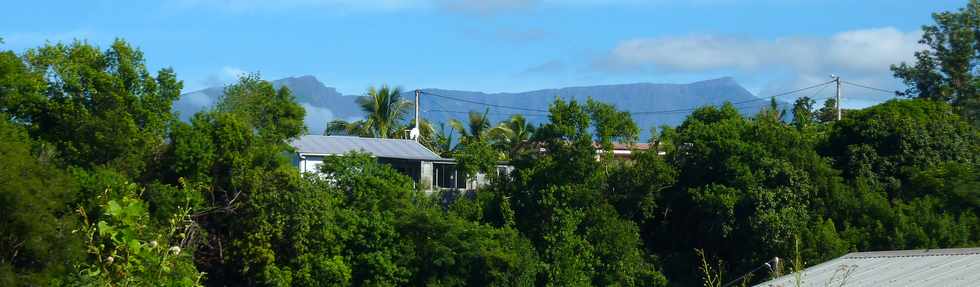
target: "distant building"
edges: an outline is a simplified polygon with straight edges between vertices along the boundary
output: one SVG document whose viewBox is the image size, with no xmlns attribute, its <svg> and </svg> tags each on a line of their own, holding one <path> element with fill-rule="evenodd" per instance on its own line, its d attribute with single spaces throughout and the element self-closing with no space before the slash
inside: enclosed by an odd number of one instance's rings
<svg viewBox="0 0 980 287">
<path fill-rule="evenodd" d="M 634 152 L 644 152 L 650 150 L 654 145 L 647 143 L 634 143 L 630 144 L 616 142 L 612 144 L 612 148 L 611 152 L 614 159 L 632 159 Z M 609 152 L 603 149 L 601 143 L 594 143 L 593 146 L 596 150 L 597 155 L 596 156 L 597 160 Z M 658 151 L 658 155 L 664 155 L 663 151 Z"/>
<path fill-rule="evenodd" d="M 971 287 L 980 286 L 980 248 L 962 248 L 960 249 L 945 249 L 863 252 L 851 253 L 806 269 L 800 274 L 801 282 L 797 285 L 797 276 L 792 273 L 754 286 L 761 287 L 825 286 L 916 286 Z"/>
<path fill-rule="evenodd" d="M 297 150 L 293 157 L 293 163 L 303 173 L 320 173 L 318 168 L 322 163 L 325 156 L 342 156 L 351 152 L 361 152 L 369 154 L 377 159 L 379 163 L 387 164 L 399 172 L 412 178 L 419 189 L 429 191 L 444 189 L 473 190 L 489 182 L 485 174 L 478 174 L 475 179 L 467 180 L 463 174 L 457 170 L 455 160 L 450 158 L 444 158 L 440 156 L 414 140 L 371 138 L 344 136 L 304 135 L 290 143 Z M 497 172 L 503 173 L 511 171 L 508 166 L 500 165 Z"/>
</svg>

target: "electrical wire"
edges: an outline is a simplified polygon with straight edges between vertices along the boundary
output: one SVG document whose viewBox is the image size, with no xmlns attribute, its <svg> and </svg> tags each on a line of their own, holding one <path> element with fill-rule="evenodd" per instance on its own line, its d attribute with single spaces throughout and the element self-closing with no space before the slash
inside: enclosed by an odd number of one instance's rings
<svg viewBox="0 0 980 287">
<path fill-rule="evenodd" d="M 754 269 L 735 279 L 723 285 L 722 286 L 722 287 L 726 287 L 738 282 L 747 276 L 756 272 L 764 267 L 769 267 L 768 262 L 765 264 L 759 266 Z"/>
<path fill-rule="evenodd" d="M 524 116 L 543 117 L 547 117 L 547 114 L 535 114 L 513 113 L 491 112 L 487 112 L 488 115 L 502 115 L 507 116 L 520 115 Z M 471 112 L 439 109 L 431 109 L 429 110 L 424 110 L 427 112 L 438 112 L 447 113 L 464 114 L 468 114 Z"/>
<path fill-rule="evenodd" d="M 422 91 L 423 94 L 445 99 L 497 108 L 536 112 L 549 113 L 547 110 L 518 107 L 495 104 L 447 96 L 429 92 Z M 763 97 L 730 103 L 731 105 L 736 106 L 756 102 L 769 100 L 772 98 L 784 96 L 820 87 L 825 87 L 835 81 L 833 80 L 825 82 L 789 91 L 771 95 L 767 97 Z M 699 109 L 701 106 L 696 107 L 682 108 L 677 109 L 650 111 L 634 111 L 628 112 L 632 115 L 641 115 L 664 114 L 682 113 L 689 112 Z M 447 110 L 429 110 L 452 113 L 468 113 L 464 112 Z M 528 116 L 546 116 L 538 114 Z M 749 108 L 755 106 L 749 106 Z"/>
<path fill-rule="evenodd" d="M 829 85 L 824 85 L 821 89 L 817 90 L 814 94 L 810 96 L 811 98 L 815 97 L 826 89 Z"/>
<path fill-rule="evenodd" d="M 884 93 L 892 94 L 896 96 L 899 96 L 904 94 L 903 92 L 895 90 L 889 90 L 878 88 L 873 87 L 861 84 L 851 82 L 842 80 L 843 83 L 850 85 L 867 89 Z"/>
<path fill-rule="evenodd" d="M 835 81 L 829 81 L 818 84 L 794 90 L 786 92 L 775 94 L 768 97 L 763 97 L 731 103 L 734 106 L 755 102 L 769 100 L 775 97 L 779 97 L 796 93 L 808 90 L 819 87 L 829 85 Z M 668 110 L 653 111 L 637 112 L 630 112 L 634 115 L 659 114 L 665 114 L 683 112 L 687 112 L 696 110 L 700 108 L 700 106 L 698 107 L 687 108 Z"/>
<path fill-rule="evenodd" d="M 464 99 L 454 97 L 446 96 L 428 92 L 423 91 L 422 94 L 424 94 L 446 99 L 452 100 L 474 104 L 482 105 L 492 107 L 508 109 L 527 111 L 538 112 L 543 112 L 547 113 L 547 110 L 535 109 L 526 108 L 501 105 L 482 102 Z"/>
</svg>

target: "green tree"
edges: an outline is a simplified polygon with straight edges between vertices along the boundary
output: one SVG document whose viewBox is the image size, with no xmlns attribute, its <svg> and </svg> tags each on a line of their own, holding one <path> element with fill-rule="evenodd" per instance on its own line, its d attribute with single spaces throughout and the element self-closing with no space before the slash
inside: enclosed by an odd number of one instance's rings
<svg viewBox="0 0 980 287">
<path fill-rule="evenodd" d="M 515 159 L 532 147 L 531 140 L 532 139 L 536 128 L 533 124 L 527 122 L 526 118 L 521 115 L 513 115 L 511 118 L 500 123 L 492 129 L 494 145 L 498 150 L 503 150 L 509 159 Z"/>
<path fill-rule="evenodd" d="M 822 123 L 829 123 L 837 120 L 837 110 L 836 103 L 837 105 L 836 99 L 830 98 L 825 101 L 823 107 L 820 108 L 817 113 L 817 119 Z"/>
<path fill-rule="evenodd" d="M 969 246 L 977 242 L 977 207 L 969 204 L 976 195 L 972 190 L 975 183 L 980 141 L 977 130 L 959 116 L 950 105 L 940 101 L 919 100 L 893 100 L 868 109 L 853 112 L 849 117 L 834 126 L 822 150 L 842 172 L 852 189 L 835 192 L 827 207 L 826 217 L 837 222 L 843 237 L 860 249 L 907 249 Z"/>
<path fill-rule="evenodd" d="M 472 110 L 469 114 L 468 121 L 465 125 L 461 122 L 455 119 L 450 120 L 450 124 L 455 131 L 459 132 L 460 136 L 460 142 L 454 149 L 452 154 L 457 161 L 457 167 L 469 178 L 475 177 L 477 173 L 482 173 L 492 177 L 495 175 L 495 170 L 497 163 L 504 155 L 494 148 L 492 142 L 492 138 L 499 130 L 495 128 L 491 128 L 491 124 L 487 116 L 488 110 L 481 114 Z"/>
<path fill-rule="evenodd" d="M 413 211 L 398 224 L 399 233 L 411 243 L 412 257 L 406 266 L 413 272 L 409 284 L 417 286 L 533 286 L 541 267 L 531 243 L 512 228 L 496 228 L 491 226 L 464 220 L 451 214 L 445 214 L 437 208 L 420 208 Z M 459 201 L 470 201 L 464 198 Z"/>
<path fill-rule="evenodd" d="M 814 112 L 814 108 L 815 100 L 808 97 L 802 97 L 795 100 L 793 107 L 793 119 L 792 124 L 799 129 L 803 129 L 813 125 L 817 120 L 817 116 Z"/>
<path fill-rule="evenodd" d="M 299 136 L 306 131 L 303 119 L 306 111 L 296 102 L 294 97 L 288 88 L 282 87 L 276 91 L 270 82 L 262 80 L 258 74 L 251 74 L 241 77 L 238 82 L 225 88 L 224 96 L 215 107 L 216 112 L 235 113 L 241 115 L 249 121 L 249 125 L 256 128 L 258 135 L 271 142 L 279 142 Z"/>
<path fill-rule="evenodd" d="M 474 178 L 478 173 L 482 173 L 493 178 L 496 174 L 495 170 L 500 157 L 499 152 L 492 147 L 487 141 L 468 141 L 457 146 L 457 148 L 453 155 L 457 163 L 457 168 L 469 178 Z"/>
<path fill-rule="evenodd" d="M 638 140 L 639 130 L 632 118 L 629 112 L 616 110 L 615 106 L 608 104 L 599 102 L 589 98 L 586 104 L 586 109 L 590 116 L 595 134 L 596 141 L 606 150 L 611 150 L 613 141 L 628 143 L 634 143 Z"/>
<path fill-rule="evenodd" d="M 207 284 L 256 284 L 269 281 L 281 274 L 259 267 L 268 265 L 268 259 L 277 256 L 270 250 L 267 232 L 272 224 L 267 216 L 268 209 L 273 207 L 279 193 L 297 191 L 300 185 L 299 175 L 286 156 L 291 149 L 287 142 L 305 131 L 302 120 L 305 113 L 286 89 L 275 90 L 268 82 L 263 81 L 256 75 L 248 75 L 226 89 L 226 95 L 213 110 L 199 113 L 193 116 L 190 123 L 178 123 L 172 128 L 169 148 L 165 154 L 165 165 L 172 168 L 166 172 L 171 182 L 183 177 L 195 186 L 199 186 L 204 202 L 199 215 L 195 218 L 208 236 L 201 239 L 205 244 L 196 250 L 195 263 L 208 274 Z"/>
<path fill-rule="evenodd" d="M 642 226 L 653 223 L 658 219 L 662 219 L 660 215 L 666 208 L 660 205 L 664 202 L 664 192 L 675 184 L 678 176 L 677 171 L 659 155 L 654 151 L 636 152 L 631 164 L 618 165 L 610 172 L 608 189 L 606 193 L 610 203 L 616 208 L 623 217 L 630 219 Z"/>
<path fill-rule="evenodd" d="M 915 53 L 915 64 L 903 63 L 891 66 L 895 76 L 905 82 L 908 86 L 907 94 L 917 98 L 929 99 L 951 103 L 963 117 L 975 125 L 980 127 L 980 91 L 978 91 L 978 78 L 976 64 L 980 56 L 978 31 L 980 31 L 980 1 L 970 0 L 964 8 L 954 12 L 942 12 L 933 14 L 934 25 L 923 26 L 923 35 L 919 43 L 928 47 Z"/>
<path fill-rule="evenodd" d="M 670 235 L 654 239 L 647 245 L 657 249 L 666 249 L 668 273 L 677 283 L 692 284 L 697 281 L 695 267 L 696 257 L 691 251 L 697 248 L 716 255 L 730 264 L 724 272 L 731 274 L 742 273 L 775 256 L 785 256 L 792 248 L 792 239 L 813 220 L 808 208 L 814 195 L 824 192 L 815 182 L 829 181 L 834 175 L 830 170 L 829 163 L 815 152 L 815 143 L 801 131 L 767 115 L 754 119 L 743 117 L 734 106 L 727 104 L 720 107 L 706 107 L 696 110 L 676 131 L 671 140 L 677 147 L 677 151 L 667 156 L 669 161 L 678 171 L 677 184 L 664 191 L 662 203 L 664 220 L 653 227 L 653 232 Z"/>
<path fill-rule="evenodd" d="M 445 123 L 439 122 L 439 130 L 432 129 L 432 134 L 427 137 L 423 134 L 422 137 L 422 143 L 432 151 L 442 156 L 448 157 L 455 148 L 454 129 L 450 127 L 446 127 Z"/>
<path fill-rule="evenodd" d="M 139 175 L 144 171 L 146 163 L 160 151 L 164 142 L 166 126 L 175 118 L 170 106 L 179 96 L 182 85 L 170 68 L 160 70 L 155 78 L 147 72 L 142 52 L 122 40 L 116 40 L 106 52 L 83 42 L 75 42 L 69 45 L 62 44 L 48 45 L 27 51 L 24 58 L 31 73 L 45 75 L 46 84 L 41 90 L 45 96 L 38 102 L 36 96 L 24 94 L 25 98 L 4 101 L 28 105 L 9 107 L 12 111 L 25 113 L 16 117 L 30 121 L 32 135 L 54 145 L 61 159 L 68 164 L 84 167 L 108 165 L 132 175 Z"/>
<path fill-rule="evenodd" d="M 781 121 L 785 116 L 785 110 L 781 109 L 778 104 L 775 97 L 771 97 L 770 100 L 769 105 L 762 108 L 762 109 L 756 117 L 756 119 L 768 120 L 775 122 Z"/>
<path fill-rule="evenodd" d="M 7 240 L 15 245 L 3 247 L 13 253 L 0 262 L 0 281 L 42 285 L 57 284 L 57 279 L 79 284 L 116 285 L 193 285 L 200 276 L 187 253 L 179 257 L 167 252 L 176 229 L 162 228 L 175 213 L 175 187 L 157 183 L 148 184 L 152 190 L 130 183 L 131 179 L 152 182 L 157 162 L 166 146 L 165 133 L 174 120 L 170 104 L 179 97 L 181 85 L 171 69 L 161 69 L 154 78 L 147 72 L 142 53 L 122 40 L 116 40 L 105 52 L 87 43 L 51 44 L 29 50 L 19 57 L 9 52 L 0 52 L 0 112 L 5 113 L 2 131 L 6 157 L 9 175 L 0 200 L 5 216 L 3 226 L 11 229 Z M 31 212 L 28 216 L 44 223 L 39 225 L 23 220 L 25 212 Z M 187 212 L 190 205 L 186 202 L 180 208 Z M 182 242 L 179 247 L 194 248 Z M 188 221 L 182 217 L 180 225 Z"/>
<path fill-rule="evenodd" d="M 486 110 L 483 114 L 471 110 L 468 115 L 468 120 L 465 124 L 459 120 L 453 119 L 449 121 L 451 127 L 460 134 L 460 138 L 461 142 L 468 142 L 489 140 L 490 134 L 492 130 L 491 128 L 491 124 L 487 116 L 490 110 Z"/>
<path fill-rule="evenodd" d="M 823 154 L 833 158 L 836 165 L 849 178 L 865 177 L 894 191 L 900 182 L 910 177 L 909 171 L 923 169 L 947 161 L 974 163 L 979 160 L 977 131 L 955 113 L 952 107 L 946 103 L 924 100 L 894 100 L 863 110 L 854 112 L 833 128 L 832 132 L 823 148 Z"/>
<path fill-rule="evenodd" d="M 511 201 L 505 205 L 498 205 L 499 212 L 484 212 L 491 214 L 507 214 L 505 207 L 513 207 L 515 226 L 530 239 L 546 267 L 539 278 L 538 284 L 554 286 L 578 286 L 595 285 L 658 286 L 666 283 L 649 257 L 644 255 L 636 224 L 620 215 L 607 197 L 609 165 L 618 164 L 611 161 L 596 162 L 593 138 L 621 135 L 616 133 L 601 135 L 590 133 L 590 127 L 630 126 L 629 118 L 614 118 L 614 115 L 623 113 L 609 106 L 602 106 L 601 116 L 591 117 L 588 107 L 574 101 L 566 102 L 557 98 L 550 108 L 549 122 L 541 126 L 535 134 L 535 141 L 541 142 L 546 151 L 516 162 L 515 180 L 503 190 L 495 190 Z"/>
<path fill-rule="evenodd" d="M 31 72 L 25 64 L 24 60 L 13 52 L 9 51 L 4 51 L 0 53 L 0 112 L 13 119 L 20 122 L 30 122 L 32 115 L 37 115 L 45 100 L 43 91 L 45 90 L 46 83 L 41 75 Z"/>
<path fill-rule="evenodd" d="M 62 170 L 50 163 L 38 160 L 32 150 L 33 143 L 28 137 L 24 128 L 5 120 L 0 123 L 0 152 L 5 162 L 0 168 L 0 214 L 4 214 L 0 220 L 0 285 L 10 286 L 53 285 L 62 280 L 73 270 L 71 263 L 79 261 L 85 257 L 80 238 L 71 233 L 71 229 L 78 228 L 77 220 L 68 204 L 73 201 L 77 187 L 74 181 Z"/>
</svg>

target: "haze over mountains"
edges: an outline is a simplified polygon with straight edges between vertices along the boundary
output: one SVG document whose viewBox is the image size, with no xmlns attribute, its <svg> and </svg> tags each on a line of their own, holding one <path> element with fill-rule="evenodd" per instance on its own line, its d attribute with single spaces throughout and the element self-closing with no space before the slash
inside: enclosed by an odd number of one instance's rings
<svg viewBox="0 0 980 287">
<path fill-rule="evenodd" d="M 501 121 L 513 114 L 524 114 L 532 123 L 540 123 L 547 120 L 546 113 L 487 106 L 471 102 L 485 103 L 499 106 L 516 107 L 533 110 L 546 110 L 555 97 L 585 101 L 588 97 L 614 105 L 619 109 L 631 111 L 642 132 L 641 139 L 648 139 L 650 128 L 662 125 L 678 125 L 695 107 L 721 104 L 727 101 L 734 103 L 745 114 L 755 114 L 762 106 L 769 105 L 767 100 L 757 98 L 733 79 L 728 77 L 685 84 L 665 84 L 643 83 L 558 88 L 514 93 L 489 93 L 431 88 L 422 89 L 421 109 L 423 118 L 436 123 L 444 123 L 453 118 L 465 120 L 467 111 L 487 112 L 493 122 Z M 298 101 L 308 111 L 306 120 L 310 133 L 321 134 L 327 122 L 334 119 L 354 120 L 364 116 L 355 102 L 357 96 L 341 94 L 333 88 L 325 85 L 312 76 L 282 78 L 272 82 L 275 87 L 287 86 L 292 91 Z M 175 107 L 183 119 L 202 109 L 213 105 L 223 94 L 223 87 L 214 87 L 184 94 Z M 407 100 L 414 100 L 413 89 L 405 88 L 402 96 Z"/>
</svg>

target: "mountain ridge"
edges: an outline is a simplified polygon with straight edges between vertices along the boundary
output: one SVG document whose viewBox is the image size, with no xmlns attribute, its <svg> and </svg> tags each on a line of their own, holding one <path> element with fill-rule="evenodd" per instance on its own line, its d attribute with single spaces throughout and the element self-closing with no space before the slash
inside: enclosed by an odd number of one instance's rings
<svg viewBox="0 0 980 287">
<path fill-rule="evenodd" d="M 508 106 L 536 110 L 547 110 L 549 104 L 557 97 L 569 100 L 585 101 L 588 97 L 611 104 L 622 110 L 645 113 L 633 114 L 642 132 L 641 138 L 648 138 L 650 129 L 662 125 L 679 125 L 690 111 L 673 111 L 681 109 L 692 110 L 696 107 L 721 104 L 725 102 L 754 102 L 750 105 L 738 106 L 746 114 L 753 114 L 768 103 L 755 96 L 743 87 L 732 77 L 722 77 L 683 84 L 642 82 L 542 89 L 520 92 L 488 92 L 429 88 L 421 89 L 424 93 L 420 102 L 423 118 L 435 123 L 444 123 L 453 118 L 465 118 L 468 111 L 488 112 L 488 116 L 494 123 L 503 120 L 514 114 L 524 114 L 531 123 L 542 123 L 548 119 L 543 113 L 503 108 Z M 288 87 L 301 105 L 307 109 L 307 123 L 311 133 L 321 133 L 327 122 L 334 119 L 351 120 L 364 117 L 356 103 L 357 95 L 344 95 L 332 87 L 327 86 L 311 75 L 301 75 L 271 81 L 274 87 Z M 213 87 L 183 94 L 175 108 L 184 118 L 217 102 L 223 94 L 223 87 Z M 407 100 L 413 100 L 414 96 L 411 90 L 405 90 L 403 96 Z M 491 104 L 502 107 L 489 107 L 471 102 Z M 470 102 L 452 100 L 448 98 L 465 100 Z"/>
</svg>

